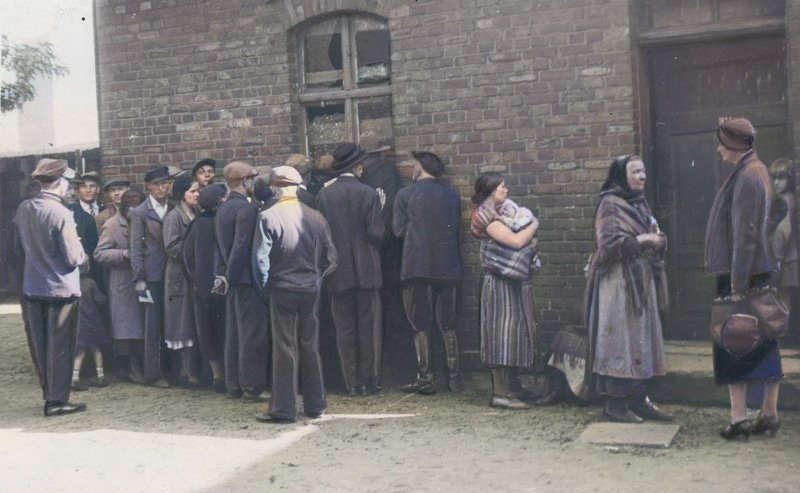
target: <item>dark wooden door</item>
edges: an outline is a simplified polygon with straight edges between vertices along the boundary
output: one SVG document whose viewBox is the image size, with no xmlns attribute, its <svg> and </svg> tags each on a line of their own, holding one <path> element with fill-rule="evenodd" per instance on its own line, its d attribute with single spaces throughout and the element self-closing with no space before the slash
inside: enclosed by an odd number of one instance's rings
<svg viewBox="0 0 800 493">
<path fill-rule="evenodd" d="M 778 157 L 791 155 L 792 146 L 787 106 L 785 42 L 783 38 L 770 36 L 682 45 L 649 49 L 645 54 L 649 69 L 653 147 L 648 157 L 648 173 L 654 185 L 654 212 L 669 240 L 668 256 L 671 302 L 671 313 L 666 319 L 665 336 L 669 338 L 706 339 L 709 307 L 715 292 L 715 280 L 704 273 L 704 242 L 706 221 L 716 193 L 733 168 L 721 162 L 716 153 L 716 129 L 719 116 L 745 116 L 752 121 L 758 132 L 756 147 L 761 158 L 767 165 Z"/>
</svg>

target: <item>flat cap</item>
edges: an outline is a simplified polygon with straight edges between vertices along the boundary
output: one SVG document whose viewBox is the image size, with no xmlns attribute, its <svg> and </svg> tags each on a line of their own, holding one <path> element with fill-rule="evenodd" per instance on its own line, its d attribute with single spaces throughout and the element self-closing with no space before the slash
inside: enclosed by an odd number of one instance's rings
<svg viewBox="0 0 800 493">
<path fill-rule="evenodd" d="M 155 183 L 165 181 L 167 181 L 171 179 L 169 168 L 166 166 L 163 165 L 152 168 L 145 174 L 145 183 Z"/>
<path fill-rule="evenodd" d="M 234 161 L 225 166 L 223 170 L 223 175 L 226 180 L 242 180 L 249 177 L 253 177 L 258 175 L 257 170 L 252 165 L 242 161 Z"/>
<path fill-rule="evenodd" d="M 70 180 L 75 178 L 76 174 L 74 170 L 69 167 L 66 160 L 46 158 L 42 158 L 37 163 L 36 167 L 32 173 L 32 178 L 39 181 L 54 181 L 62 176 L 65 178 Z"/>
<path fill-rule="evenodd" d="M 302 177 L 296 169 L 290 166 L 279 166 L 272 169 L 269 184 L 278 187 L 298 186 L 302 184 Z"/>
<path fill-rule="evenodd" d="M 130 186 L 130 180 L 124 177 L 118 176 L 112 177 L 107 179 L 103 185 L 101 189 L 105 190 L 113 186 Z"/>
<path fill-rule="evenodd" d="M 216 161 L 213 159 L 207 158 L 199 161 L 193 166 L 191 172 L 193 177 L 198 171 L 200 169 L 205 166 L 209 166 L 216 169 Z"/>
</svg>

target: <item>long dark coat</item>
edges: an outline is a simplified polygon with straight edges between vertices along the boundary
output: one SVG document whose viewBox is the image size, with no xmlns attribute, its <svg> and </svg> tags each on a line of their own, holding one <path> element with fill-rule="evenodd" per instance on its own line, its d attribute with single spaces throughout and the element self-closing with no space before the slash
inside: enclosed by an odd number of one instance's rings
<svg viewBox="0 0 800 493">
<path fill-rule="evenodd" d="M 355 288 L 364 289 L 379 289 L 382 284 L 380 247 L 384 233 L 384 227 L 379 198 L 375 190 L 361 183 L 353 176 L 342 176 L 334 183 L 322 189 L 317 198 L 317 207 L 329 224 L 334 245 L 338 254 L 338 265 L 326 281 L 326 288 L 333 293 Z"/>
<path fill-rule="evenodd" d="M 166 214 L 163 227 L 164 248 L 168 257 L 165 278 L 165 314 L 164 337 L 169 347 L 171 343 L 184 343 L 196 341 L 196 337 L 191 292 L 191 284 L 185 272 L 183 258 L 183 244 L 185 235 L 192 220 L 182 206 L 178 205 Z"/>
<path fill-rule="evenodd" d="M 108 275 L 108 296 L 111 315 L 111 337 L 118 340 L 143 338 L 143 310 L 138 300 L 138 296 L 134 289 L 135 281 L 130 262 L 124 253 L 129 250 L 129 228 L 128 221 L 118 213 L 107 221 L 101 229 L 99 241 L 94 256 L 95 260 L 104 267 Z"/>
<path fill-rule="evenodd" d="M 453 282 L 462 278 L 462 267 L 459 247 L 460 207 L 459 196 L 456 191 L 432 179 L 424 179 L 400 190 L 397 194 L 394 205 L 393 228 L 395 235 L 404 239 L 401 273 L 401 281 L 418 280 Z"/>
<path fill-rule="evenodd" d="M 214 229 L 217 246 L 215 258 L 215 271 L 217 275 L 224 276 L 227 274 L 227 265 L 230 256 L 230 252 L 234 242 L 235 232 L 236 216 L 240 208 L 247 206 L 248 202 L 246 197 L 240 193 L 236 192 L 231 192 L 226 200 L 219 207 L 215 216 Z M 233 282 L 229 278 L 228 282 Z"/>
<path fill-rule="evenodd" d="M 90 259 L 90 268 L 89 275 L 95 282 L 100 291 L 105 292 L 105 277 L 100 266 L 95 263 L 93 259 L 93 255 L 99 240 L 99 229 L 96 222 L 95 217 L 85 211 L 81 206 L 79 200 L 69 205 L 73 213 L 78 233 L 85 252 Z"/>
<path fill-rule="evenodd" d="M 747 291 L 752 277 L 776 271 L 776 266 L 772 257 L 768 236 L 768 222 L 773 192 L 767 168 L 760 160 L 754 150 L 743 157 L 717 194 L 710 213 L 707 225 L 705 247 L 705 270 L 711 274 L 726 274 L 730 272 L 732 292 L 742 294 Z"/>
<path fill-rule="evenodd" d="M 190 225 L 183 243 L 183 259 L 186 270 L 195 291 L 200 298 L 207 299 L 212 297 L 211 291 L 215 277 L 214 268 L 214 261 L 216 246 L 214 235 L 214 224 L 215 212 L 201 212 Z"/>
</svg>

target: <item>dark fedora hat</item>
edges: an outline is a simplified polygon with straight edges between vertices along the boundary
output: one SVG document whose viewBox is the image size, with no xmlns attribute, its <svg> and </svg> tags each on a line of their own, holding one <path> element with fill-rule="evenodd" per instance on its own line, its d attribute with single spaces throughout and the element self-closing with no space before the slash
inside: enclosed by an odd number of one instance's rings
<svg viewBox="0 0 800 493">
<path fill-rule="evenodd" d="M 370 155 L 361 148 L 361 147 L 353 143 L 341 143 L 331 153 L 334 159 L 334 162 L 330 170 L 336 174 L 340 174 L 346 172 L 361 162 Z"/>
<path fill-rule="evenodd" d="M 164 165 L 160 165 L 162 166 L 157 166 L 149 170 L 145 175 L 145 183 L 155 183 L 165 181 L 167 181 L 171 179 L 170 171 L 168 167 Z"/>
<path fill-rule="evenodd" d="M 191 175 L 194 176 L 197 172 L 200 169 L 204 166 L 209 166 L 216 169 L 216 161 L 210 158 L 206 158 L 199 161 L 192 167 L 191 171 Z"/>
</svg>

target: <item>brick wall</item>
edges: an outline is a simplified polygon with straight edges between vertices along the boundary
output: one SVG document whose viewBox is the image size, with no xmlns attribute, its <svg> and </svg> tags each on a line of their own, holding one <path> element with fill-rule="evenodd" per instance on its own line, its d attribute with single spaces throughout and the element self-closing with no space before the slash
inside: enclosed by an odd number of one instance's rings
<svg viewBox="0 0 800 493">
<path fill-rule="evenodd" d="M 584 281 L 582 267 L 593 246 L 591 226 L 596 194 L 611 156 L 635 151 L 632 75 L 627 0 L 496 0 L 438 0 L 406 2 L 356 0 L 302 1 L 231 0 L 223 1 L 153 0 L 149 1 L 97 0 L 101 141 L 106 174 L 124 174 L 139 179 L 152 164 L 161 163 L 189 167 L 199 158 L 212 157 L 226 162 L 235 158 L 247 158 L 266 165 L 302 149 L 299 106 L 292 92 L 293 68 L 291 28 L 314 17 L 341 10 L 367 12 L 387 18 L 391 29 L 394 130 L 397 154 L 402 155 L 413 149 L 432 150 L 449 160 L 448 178 L 462 193 L 464 216 L 462 242 L 469 275 L 463 284 L 461 337 L 466 354 L 475 356 L 478 345 L 477 301 L 479 274 L 477 242 L 467 235 L 468 201 L 475 175 L 491 169 L 505 174 L 512 197 L 541 217 L 540 243 L 545 266 L 536 280 L 539 318 L 546 334 L 580 319 Z"/>
</svg>

